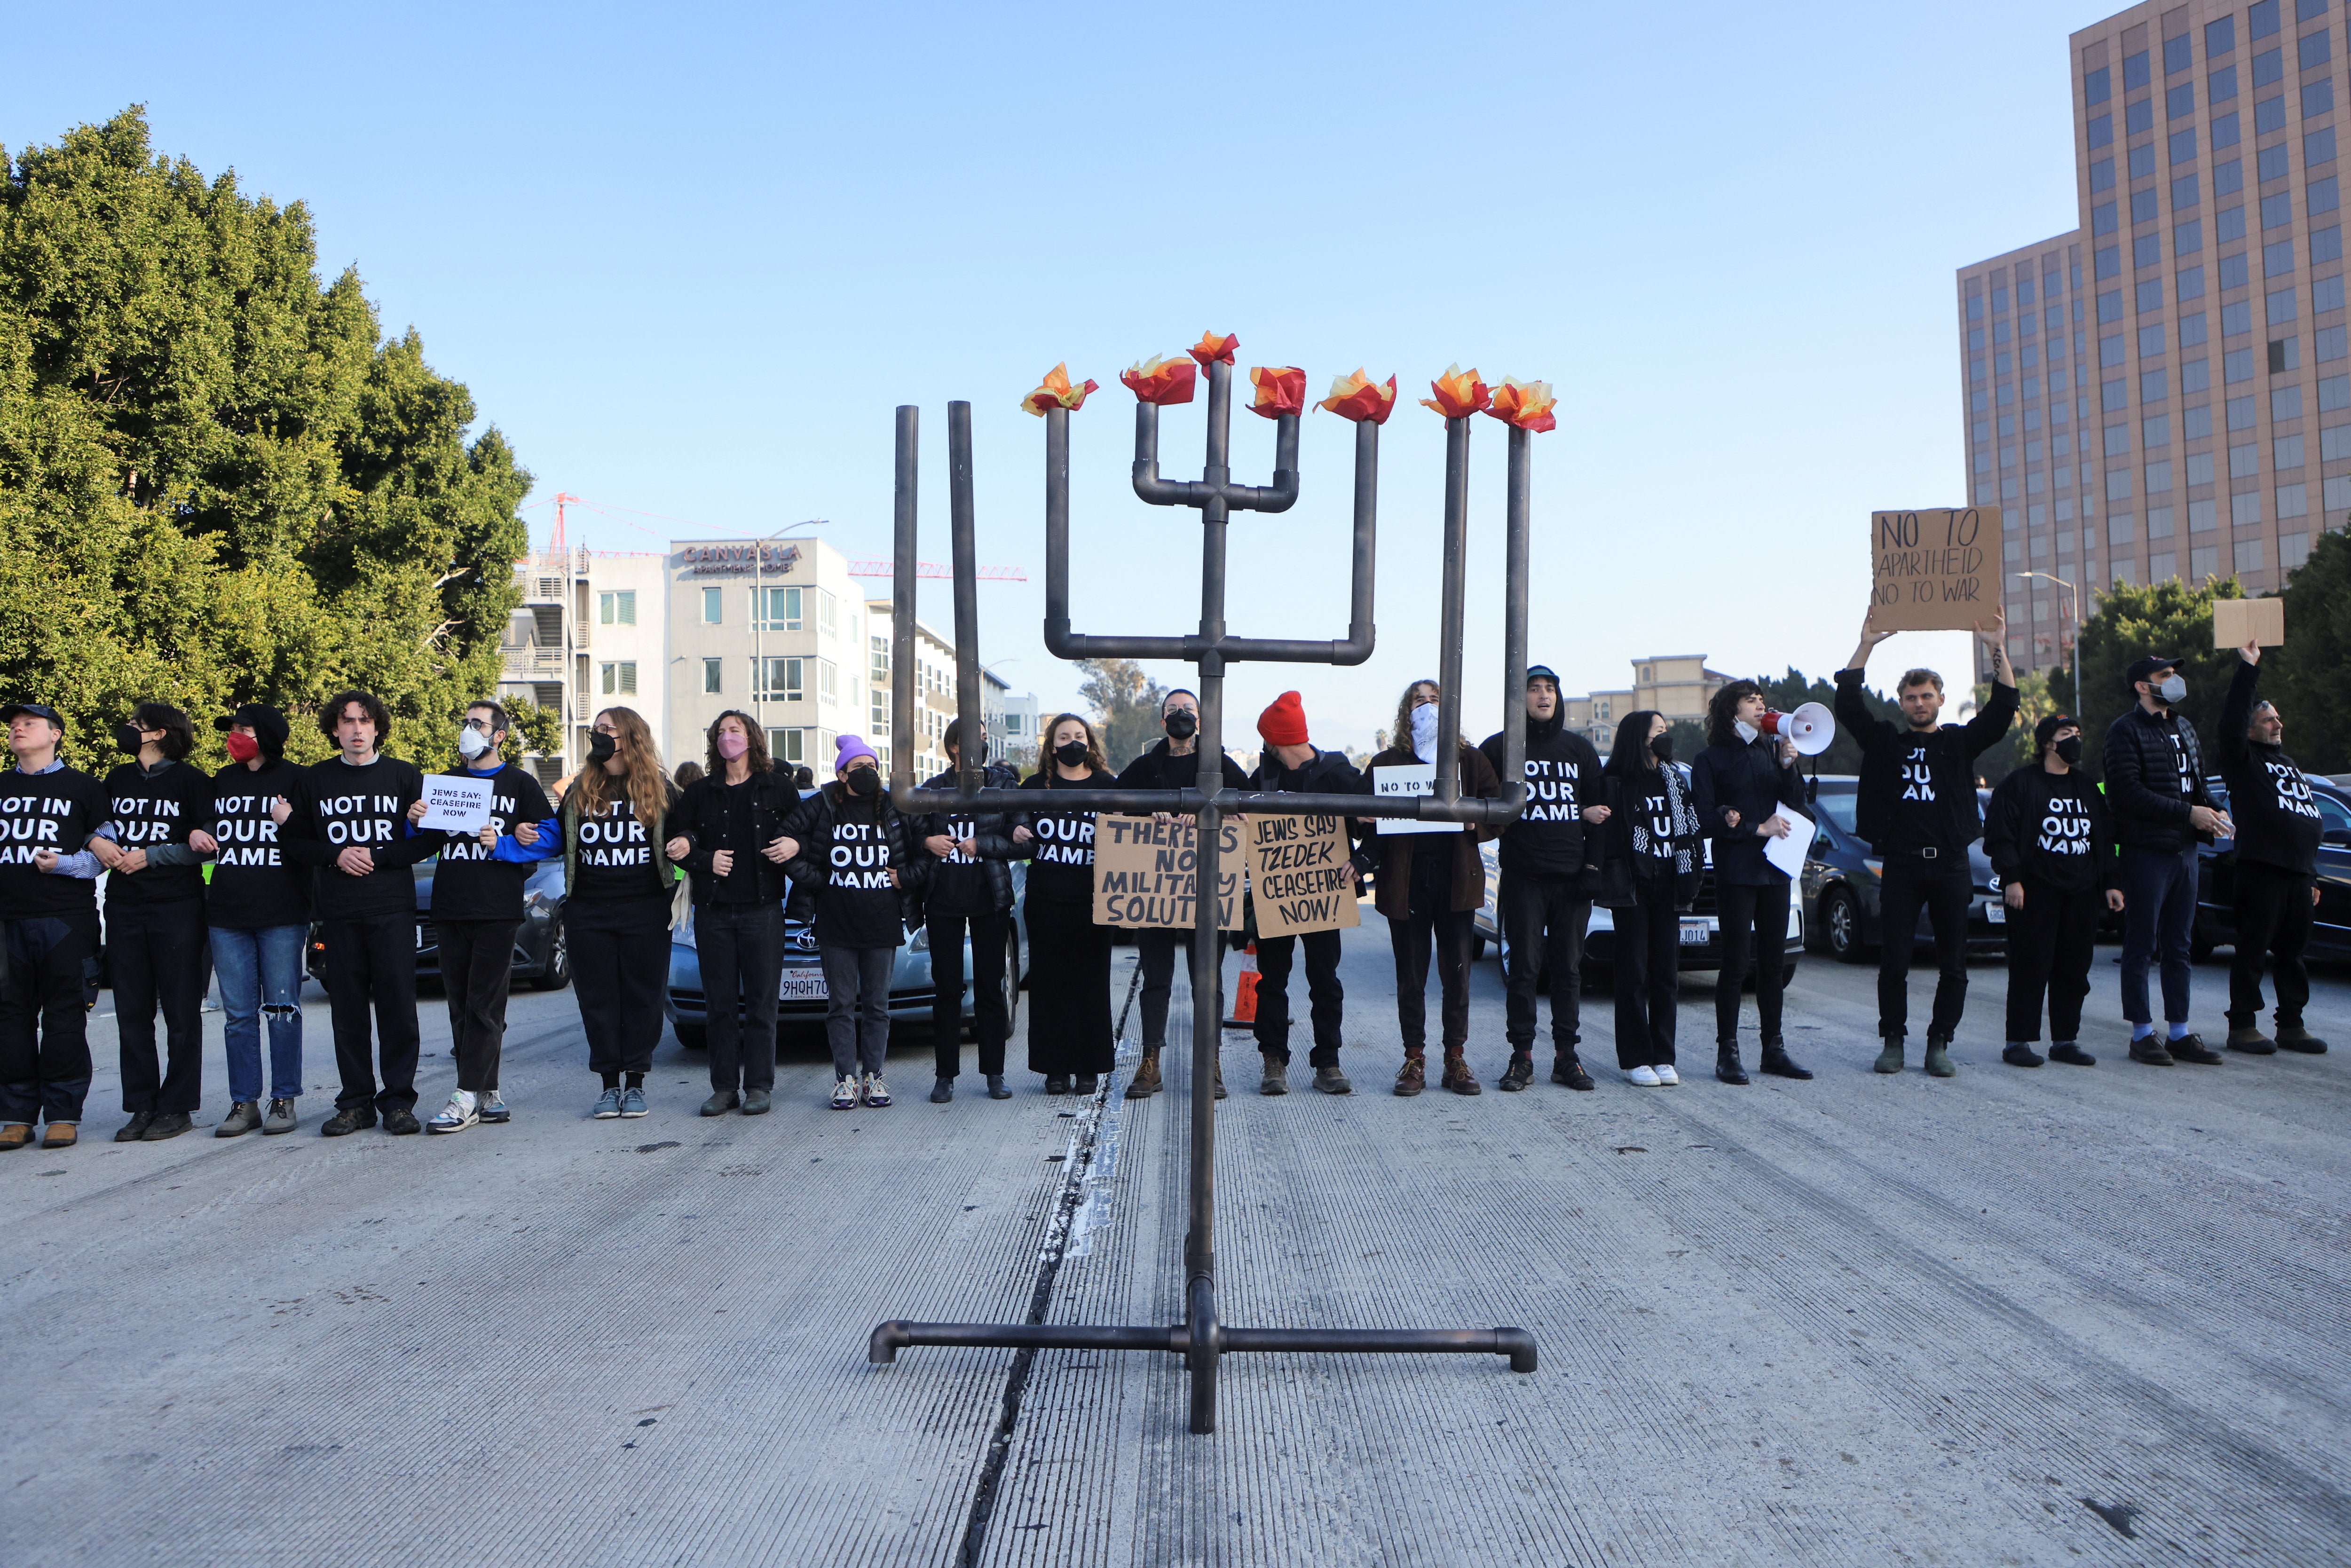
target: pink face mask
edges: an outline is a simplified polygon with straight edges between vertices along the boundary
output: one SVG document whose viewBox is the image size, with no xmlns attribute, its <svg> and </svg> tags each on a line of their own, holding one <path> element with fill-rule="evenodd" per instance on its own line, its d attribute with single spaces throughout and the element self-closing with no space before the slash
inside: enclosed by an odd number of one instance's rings
<svg viewBox="0 0 2351 1568">
<path fill-rule="evenodd" d="M 741 758 L 748 749 L 748 738 L 737 732 L 725 732 L 716 739 L 716 748 L 722 758 L 731 761 Z"/>
</svg>

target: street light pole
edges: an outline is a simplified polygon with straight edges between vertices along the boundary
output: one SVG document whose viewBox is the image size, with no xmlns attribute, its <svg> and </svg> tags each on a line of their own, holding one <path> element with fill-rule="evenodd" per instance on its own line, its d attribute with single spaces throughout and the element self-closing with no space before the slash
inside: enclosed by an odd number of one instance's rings
<svg viewBox="0 0 2351 1568">
<path fill-rule="evenodd" d="M 764 546 L 793 529 L 825 526 L 827 519 L 809 519 L 782 527 L 754 543 L 754 588 L 749 627 L 752 664 L 750 697 L 752 716 L 763 732 L 762 740 L 766 739 L 763 706 L 765 603 L 764 599 Z"/>
<path fill-rule="evenodd" d="M 2069 613 L 2073 622 L 2074 634 L 2069 664 L 2074 695 L 2072 705 L 2077 716 L 2082 706 L 2079 674 L 2079 664 L 2081 624 L 2078 603 L 2078 590 L 2074 584 L 2045 572 L 2036 571 L 2024 571 L 2014 574 L 2021 580 L 2041 579 L 2065 590 L 2068 595 Z"/>
</svg>

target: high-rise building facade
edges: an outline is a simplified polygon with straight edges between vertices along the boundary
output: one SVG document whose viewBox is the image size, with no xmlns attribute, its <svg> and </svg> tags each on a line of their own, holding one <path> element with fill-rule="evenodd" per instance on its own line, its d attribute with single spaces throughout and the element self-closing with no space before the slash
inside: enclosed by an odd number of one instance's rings
<svg viewBox="0 0 2351 1568">
<path fill-rule="evenodd" d="M 2079 229 L 1959 269 L 1957 303 L 1962 353 L 1965 460 L 1973 501 L 2004 507 L 2003 570 L 2012 660 L 2025 671 L 2064 664 L 2073 634 L 2070 582 L 2085 615 L 2104 584 L 2235 575 L 2253 592 L 2275 588 L 2306 558 L 2313 534 L 2351 512 L 2351 397 L 2335 143 L 2351 48 L 2338 0 L 2270 0 L 2131 7 L 2070 37 Z"/>
</svg>

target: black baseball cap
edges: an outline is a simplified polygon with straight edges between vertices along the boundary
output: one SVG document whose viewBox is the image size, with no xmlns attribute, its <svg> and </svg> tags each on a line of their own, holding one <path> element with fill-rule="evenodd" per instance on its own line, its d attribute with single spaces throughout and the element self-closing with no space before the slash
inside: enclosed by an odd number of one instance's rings
<svg viewBox="0 0 2351 1568">
<path fill-rule="evenodd" d="M 2080 721 L 2071 715 L 2059 713 L 2043 716 L 2035 727 L 2035 755 L 2044 751 L 2058 730 L 2068 727 L 2080 728 Z"/>
<path fill-rule="evenodd" d="M 1527 677 L 1529 684 L 1539 679 L 1549 680 L 1555 690 L 1561 689 L 1561 683 L 1556 672 L 1547 665 L 1539 664 L 1528 665 Z"/>
<path fill-rule="evenodd" d="M 2149 678 L 2155 672 L 2166 669 L 2175 669 L 2183 662 L 2179 658 L 2148 655 L 2136 660 L 2128 666 L 2126 678 L 2126 689 L 2135 689 L 2137 683 Z"/>
<path fill-rule="evenodd" d="M 45 719 L 61 730 L 65 727 L 64 721 L 53 707 L 44 704 L 33 703 L 13 703 L 0 707 L 0 723 L 11 722 L 16 716 L 29 714 Z"/>
</svg>

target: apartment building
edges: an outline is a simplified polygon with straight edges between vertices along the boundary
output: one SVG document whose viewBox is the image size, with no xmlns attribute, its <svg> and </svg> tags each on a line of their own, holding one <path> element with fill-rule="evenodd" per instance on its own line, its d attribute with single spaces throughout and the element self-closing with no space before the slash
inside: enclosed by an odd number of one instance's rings
<svg viewBox="0 0 2351 1568">
<path fill-rule="evenodd" d="M 670 718 L 664 747 L 673 758 L 704 758 L 707 727 L 723 710 L 737 709 L 754 716 L 767 731 L 770 752 L 781 764 L 810 766 L 821 778 L 830 776 L 838 735 L 865 733 L 870 707 L 866 601 L 841 553 L 817 540 L 712 539 L 676 542 L 666 559 L 666 684 Z"/>
<path fill-rule="evenodd" d="M 535 553 L 517 561 L 514 570 L 524 602 L 511 613 L 502 642 L 501 699 L 511 705 L 528 703 L 559 715 L 564 741 L 559 752 L 530 758 L 542 780 L 550 781 L 571 772 L 585 753 L 594 712 L 605 706 L 629 706 L 643 713 L 657 738 L 664 735 L 663 559 L 659 555 L 575 550 Z"/>
<path fill-rule="evenodd" d="M 1631 661 L 1633 685 L 1625 689 L 1594 692 L 1583 696 L 1562 696 L 1568 726 L 1582 733 L 1604 754 L 1613 747 L 1616 725 L 1627 714 L 1649 709 L 1663 714 L 1669 722 L 1686 719 L 1703 724 L 1708 704 L 1716 690 L 1735 677 L 1708 668 L 1705 654 L 1653 656 Z"/>
<path fill-rule="evenodd" d="M 915 624 L 916 691 L 914 777 L 921 779 L 947 768 L 944 734 L 957 714 L 956 653 L 952 643 L 918 620 Z M 866 735 L 887 769 L 892 752 L 891 676 L 893 646 L 894 607 L 889 599 L 876 599 L 867 602 L 869 710 Z M 1019 699 L 1026 708 L 1012 707 L 1007 683 L 988 670 L 982 669 L 982 721 L 994 750 L 1008 747 L 1011 733 L 1008 727 L 1015 717 L 1026 716 L 1029 755 L 1034 756 L 1035 702 L 1033 695 Z"/>
</svg>

